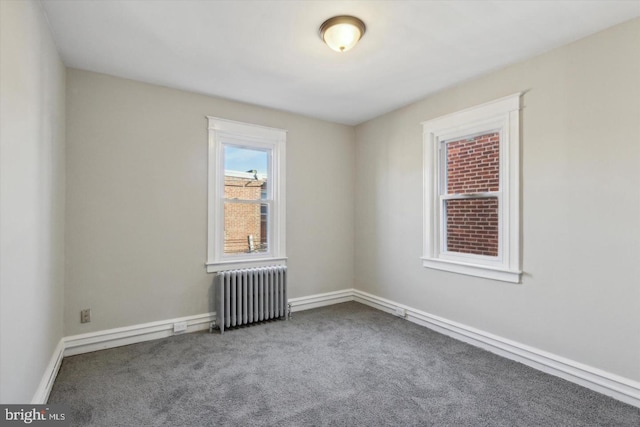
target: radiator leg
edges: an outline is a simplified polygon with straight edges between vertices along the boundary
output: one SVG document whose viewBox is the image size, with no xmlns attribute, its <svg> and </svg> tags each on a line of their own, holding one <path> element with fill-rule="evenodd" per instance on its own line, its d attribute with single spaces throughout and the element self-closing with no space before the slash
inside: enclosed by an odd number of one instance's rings
<svg viewBox="0 0 640 427">
<path fill-rule="evenodd" d="M 225 332 L 224 331 L 222 327 L 218 325 L 217 324 L 215 320 L 211 322 L 210 321 L 209 329 L 209 333 L 213 333 L 214 330 L 219 330 L 221 335 Z"/>
<path fill-rule="evenodd" d="M 292 318 L 292 307 L 291 303 L 288 303 L 287 306 L 287 320 L 293 319 Z"/>
</svg>

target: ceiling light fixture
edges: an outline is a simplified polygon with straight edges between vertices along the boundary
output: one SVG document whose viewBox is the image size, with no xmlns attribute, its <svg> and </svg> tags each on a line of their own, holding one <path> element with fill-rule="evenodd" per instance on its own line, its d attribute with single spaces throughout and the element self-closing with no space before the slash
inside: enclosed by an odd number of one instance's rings
<svg viewBox="0 0 640 427">
<path fill-rule="evenodd" d="M 356 17 L 343 15 L 333 17 L 325 21 L 320 27 L 320 36 L 325 43 L 332 49 L 339 52 L 344 52 L 354 47 L 364 34 L 366 30 L 364 22 Z"/>
</svg>

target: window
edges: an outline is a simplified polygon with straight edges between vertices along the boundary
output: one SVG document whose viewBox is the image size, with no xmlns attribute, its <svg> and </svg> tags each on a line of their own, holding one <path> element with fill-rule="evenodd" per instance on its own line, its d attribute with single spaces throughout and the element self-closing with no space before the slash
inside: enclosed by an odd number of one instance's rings
<svg viewBox="0 0 640 427">
<path fill-rule="evenodd" d="M 208 248 L 207 271 L 213 272 L 225 269 L 278 264 L 285 262 L 285 200 L 284 196 L 286 131 L 212 117 L 208 117 L 209 127 Z"/>
<path fill-rule="evenodd" d="M 519 283 L 521 275 L 520 267 L 519 160 L 520 129 L 519 124 L 520 93 L 435 119 L 423 122 L 424 166 L 424 245 L 423 265 L 428 268 L 511 282 Z"/>
</svg>

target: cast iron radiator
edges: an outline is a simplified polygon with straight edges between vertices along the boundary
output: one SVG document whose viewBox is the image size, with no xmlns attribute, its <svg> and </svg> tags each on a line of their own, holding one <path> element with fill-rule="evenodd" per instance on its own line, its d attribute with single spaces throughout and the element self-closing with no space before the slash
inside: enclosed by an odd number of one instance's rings
<svg viewBox="0 0 640 427">
<path fill-rule="evenodd" d="M 224 333 L 225 328 L 234 327 L 272 319 L 285 318 L 290 314 L 290 308 L 288 304 L 287 293 L 286 266 L 271 266 L 266 267 L 232 270 L 218 272 L 215 285 L 216 311 L 216 319 L 212 327 L 219 328 L 220 332 Z"/>
</svg>

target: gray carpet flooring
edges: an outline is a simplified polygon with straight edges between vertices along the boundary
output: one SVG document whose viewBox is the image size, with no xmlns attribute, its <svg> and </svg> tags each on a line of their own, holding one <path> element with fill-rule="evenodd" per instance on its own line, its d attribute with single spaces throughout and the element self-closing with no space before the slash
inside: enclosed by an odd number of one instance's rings
<svg viewBox="0 0 640 427">
<path fill-rule="evenodd" d="M 640 426 L 640 410 L 556 377 L 551 376 L 358 303 L 345 303 L 297 313 L 291 321 L 277 321 L 228 331 L 223 334 L 193 333 L 65 358 L 48 402 L 69 404 L 73 425 L 94 426 Z"/>
</svg>

